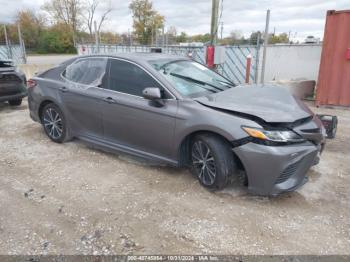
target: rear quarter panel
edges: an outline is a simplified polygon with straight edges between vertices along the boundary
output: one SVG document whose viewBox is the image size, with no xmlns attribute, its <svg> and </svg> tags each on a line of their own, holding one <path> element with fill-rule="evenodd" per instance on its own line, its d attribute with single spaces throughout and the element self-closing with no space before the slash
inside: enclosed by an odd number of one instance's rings
<svg viewBox="0 0 350 262">
<path fill-rule="evenodd" d="M 46 101 L 50 101 L 60 106 L 62 103 L 61 98 L 59 94 L 59 90 L 63 85 L 61 77 L 61 72 L 65 69 L 61 67 L 56 67 L 38 75 L 33 77 L 37 84 L 34 88 L 30 88 L 28 94 L 28 101 L 30 113 L 31 117 L 36 121 L 40 122 L 40 114 L 39 110 L 42 103 Z M 64 107 L 60 109 L 65 113 Z"/>
</svg>

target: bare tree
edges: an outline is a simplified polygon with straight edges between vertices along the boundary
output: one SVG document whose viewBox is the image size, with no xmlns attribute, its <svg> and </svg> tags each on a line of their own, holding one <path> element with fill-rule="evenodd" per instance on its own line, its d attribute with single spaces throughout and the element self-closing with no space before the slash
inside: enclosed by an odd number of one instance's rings
<svg viewBox="0 0 350 262">
<path fill-rule="evenodd" d="M 81 13 L 81 0 L 47 0 L 43 6 L 43 9 L 48 12 L 55 21 L 57 23 L 64 23 L 71 26 L 75 32 L 78 28 L 80 22 L 79 20 Z"/>
<path fill-rule="evenodd" d="M 98 0 L 87 0 L 86 5 L 88 6 L 87 10 L 87 14 L 83 17 L 85 17 L 86 25 L 87 25 L 91 38 L 93 35 L 93 31 L 94 21 L 97 15 L 97 9 L 99 5 L 100 1 Z M 109 1 L 107 8 L 104 10 L 100 17 L 99 21 L 97 21 L 98 25 L 98 31 L 99 33 L 103 24 L 107 19 L 108 18 L 108 14 L 112 11 L 111 2 Z"/>
<path fill-rule="evenodd" d="M 82 7 L 81 0 L 47 0 L 43 6 L 43 9 L 49 13 L 54 20 L 55 23 L 62 23 L 66 24 L 70 26 L 72 30 L 74 44 L 75 42 L 75 34 L 79 28 L 81 19 Z"/>
</svg>

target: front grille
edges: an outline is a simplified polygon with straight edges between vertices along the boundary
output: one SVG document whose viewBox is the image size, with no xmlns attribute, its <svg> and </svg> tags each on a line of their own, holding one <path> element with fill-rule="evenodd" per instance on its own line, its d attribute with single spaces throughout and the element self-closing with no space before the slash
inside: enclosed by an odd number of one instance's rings
<svg viewBox="0 0 350 262">
<path fill-rule="evenodd" d="M 0 95 L 2 96 L 6 96 L 18 94 L 19 92 L 17 89 L 13 90 L 1 90 L 1 87 L 0 89 Z"/>
<path fill-rule="evenodd" d="M 285 182 L 287 180 L 295 173 L 299 166 L 302 160 L 300 160 L 290 165 L 286 168 L 284 170 L 281 174 L 277 179 L 275 183 L 275 184 L 279 184 Z"/>
<path fill-rule="evenodd" d="M 3 74 L 1 75 L 0 73 L 0 83 L 16 82 L 21 82 L 21 80 L 17 75 L 13 74 Z"/>
<path fill-rule="evenodd" d="M 319 128 L 314 128 L 312 129 L 302 129 L 301 131 L 305 133 L 312 133 L 310 134 L 315 133 L 320 133 L 321 131 L 321 129 Z"/>
</svg>

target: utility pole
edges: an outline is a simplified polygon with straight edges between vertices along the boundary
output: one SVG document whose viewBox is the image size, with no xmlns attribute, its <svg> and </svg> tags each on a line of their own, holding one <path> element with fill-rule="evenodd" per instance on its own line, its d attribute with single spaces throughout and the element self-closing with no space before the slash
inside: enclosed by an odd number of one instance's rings
<svg viewBox="0 0 350 262">
<path fill-rule="evenodd" d="M 268 44 L 268 40 L 269 32 L 268 34 L 269 28 L 270 14 L 270 10 L 267 10 L 266 18 L 266 22 L 264 36 L 263 56 L 261 74 L 261 83 L 264 84 L 265 69 L 266 63 L 266 49 Z"/>
<path fill-rule="evenodd" d="M 212 0 L 212 9 L 211 26 L 211 45 L 215 45 L 217 44 L 217 40 L 218 22 L 219 4 L 219 1 L 221 0 Z"/>
<path fill-rule="evenodd" d="M 131 29 L 130 38 L 130 45 L 133 46 L 133 32 Z"/>
<path fill-rule="evenodd" d="M 155 46 L 156 39 L 155 30 L 155 24 L 152 28 L 152 46 Z"/>
<path fill-rule="evenodd" d="M 290 40 L 291 30 L 289 30 L 288 37 L 288 42 L 290 45 L 291 41 Z"/>
<path fill-rule="evenodd" d="M 99 36 L 97 28 L 97 24 L 96 19 L 94 22 L 95 36 L 96 51 L 98 51 L 95 53 L 99 53 Z"/>
<path fill-rule="evenodd" d="M 256 45 L 256 59 L 255 63 L 256 61 L 255 72 L 255 83 L 258 84 L 259 72 L 259 64 L 260 48 L 260 33 L 258 30 L 257 34 Z"/>
<path fill-rule="evenodd" d="M 221 22 L 221 41 L 223 38 L 223 30 L 224 24 L 225 23 Z"/>
<path fill-rule="evenodd" d="M 131 41 L 130 32 L 130 28 L 128 28 L 128 41 L 130 47 L 131 45 Z"/>
</svg>

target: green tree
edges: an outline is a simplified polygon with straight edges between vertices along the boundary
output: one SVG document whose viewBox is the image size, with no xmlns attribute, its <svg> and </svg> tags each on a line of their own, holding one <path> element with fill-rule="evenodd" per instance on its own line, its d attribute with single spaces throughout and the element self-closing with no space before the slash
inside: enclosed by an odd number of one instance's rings
<svg viewBox="0 0 350 262">
<path fill-rule="evenodd" d="M 193 42 L 199 42 L 206 43 L 210 41 L 211 40 L 211 36 L 208 32 L 207 34 L 201 34 L 195 35 L 190 37 L 190 40 Z"/>
<path fill-rule="evenodd" d="M 261 45 L 263 42 L 263 36 L 261 32 L 259 31 L 254 31 L 256 32 L 252 32 L 249 39 L 250 44 L 254 45 L 257 44 L 258 38 Z"/>
<path fill-rule="evenodd" d="M 37 47 L 40 36 L 42 33 L 44 29 L 44 18 L 41 16 L 37 16 L 30 10 L 22 10 L 17 13 L 16 17 L 16 21 L 15 23 L 20 25 L 22 34 L 23 40 L 27 48 L 32 49 Z"/>
<path fill-rule="evenodd" d="M 288 34 L 286 33 L 282 33 L 278 35 L 271 34 L 270 36 L 269 34 L 269 44 L 285 43 L 289 43 L 289 41 Z"/>
<path fill-rule="evenodd" d="M 69 28 L 69 26 L 65 24 L 57 24 L 44 31 L 39 40 L 39 45 L 38 52 L 41 53 L 74 53 L 76 52 Z"/>
<path fill-rule="evenodd" d="M 100 38 L 102 43 L 109 44 L 113 44 L 120 43 L 121 41 L 121 36 L 119 34 L 110 32 L 100 32 Z"/>
<path fill-rule="evenodd" d="M 134 33 L 139 43 L 144 44 L 150 44 L 151 42 L 152 35 L 161 28 L 163 27 L 164 23 L 164 16 L 161 16 L 155 9 L 154 11 L 152 3 L 148 0 L 133 0 L 129 6 L 129 7 L 133 14 L 133 23 Z"/>
<path fill-rule="evenodd" d="M 176 42 L 178 43 L 182 43 L 187 42 L 188 38 L 188 36 L 185 32 L 181 32 L 180 35 L 179 34 L 176 38 Z"/>
</svg>

